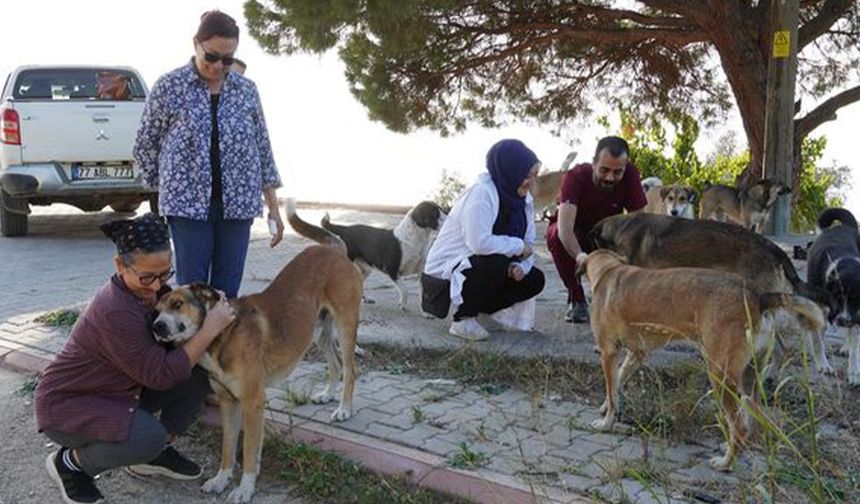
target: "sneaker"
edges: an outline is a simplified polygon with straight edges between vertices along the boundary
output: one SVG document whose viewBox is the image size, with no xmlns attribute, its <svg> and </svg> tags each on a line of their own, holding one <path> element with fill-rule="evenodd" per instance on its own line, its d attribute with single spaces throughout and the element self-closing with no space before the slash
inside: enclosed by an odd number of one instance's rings
<svg viewBox="0 0 860 504">
<path fill-rule="evenodd" d="M 63 500 L 66 504 L 89 503 L 101 502 L 105 499 L 94 483 L 94 479 L 82 471 L 75 471 L 68 468 L 62 461 L 62 455 L 66 448 L 62 448 L 47 455 L 46 462 L 46 468 L 52 479 L 56 482 L 60 489 Z"/>
<path fill-rule="evenodd" d="M 449 330 L 449 333 L 464 339 L 472 341 L 479 341 L 486 340 L 490 336 L 489 332 L 480 325 L 475 317 L 471 317 L 458 321 L 453 322 Z"/>
<path fill-rule="evenodd" d="M 565 316 L 565 322 L 582 323 L 589 323 L 589 318 L 588 305 L 585 303 L 571 303 Z"/>
<path fill-rule="evenodd" d="M 179 480 L 192 480 L 198 478 L 202 475 L 202 470 L 201 466 L 183 456 L 171 446 L 167 446 L 161 454 L 147 464 L 141 464 L 130 466 L 126 468 L 129 473 L 138 476 L 145 476 L 160 475 Z"/>
</svg>

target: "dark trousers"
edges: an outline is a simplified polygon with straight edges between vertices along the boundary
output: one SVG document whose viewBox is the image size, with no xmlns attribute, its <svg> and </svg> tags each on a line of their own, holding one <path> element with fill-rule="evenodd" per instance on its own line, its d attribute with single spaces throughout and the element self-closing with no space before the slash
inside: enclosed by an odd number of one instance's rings
<svg viewBox="0 0 860 504">
<path fill-rule="evenodd" d="M 557 223 L 553 222 L 548 227 L 546 233 L 547 246 L 553 258 L 553 261 L 560 277 L 568 291 L 568 303 L 586 303 L 586 298 L 579 277 L 575 274 L 576 268 L 576 260 L 568 254 L 559 237 L 558 232 Z M 577 235 L 577 238 L 583 251 L 587 253 L 592 251 L 589 241 Z"/>
<path fill-rule="evenodd" d="M 530 271 L 522 280 L 518 282 L 508 277 L 507 272 L 509 266 L 513 260 L 501 254 L 483 256 L 474 256 L 468 257 L 472 267 L 463 272 L 465 279 L 462 289 L 463 302 L 453 316 L 455 321 L 476 316 L 480 313 L 490 314 L 509 307 L 517 303 L 534 297 L 542 291 L 545 281 L 544 274 L 537 267 L 532 267 Z"/>
<path fill-rule="evenodd" d="M 206 222 L 180 217 L 169 217 L 168 221 L 175 252 L 176 282 L 181 285 L 197 282 L 202 282 L 223 291 L 229 299 L 237 297 L 241 283 L 249 242 L 252 219 L 235 220 L 210 219 Z"/>
<path fill-rule="evenodd" d="M 204 399 L 210 392 L 208 373 L 196 366 L 189 379 L 168 390 L 160 391 L 145 389 L 141 394 L 140 407 L 135 411 L 130 427 L 128 439 L 122 442 L 110 443 L 76 434 L 50 430 L 44 430 L 45 435 L 63 447 L 74 449 L 80 466 L 88 475 L 95 476 L 110 469 L 149 462 L 158 456 L 164 449 L 168 435 L 182 435 L 198 415 Z M 159 417 L 154 416 L 160 411 Z"/>
</svg>

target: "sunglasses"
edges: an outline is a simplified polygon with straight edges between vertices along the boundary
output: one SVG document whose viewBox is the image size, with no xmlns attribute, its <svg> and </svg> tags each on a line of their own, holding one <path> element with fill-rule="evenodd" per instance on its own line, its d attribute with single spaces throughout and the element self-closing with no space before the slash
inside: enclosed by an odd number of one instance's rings
<svg viewBox="0 0 860 504">
<path fill-rule="evenodd" d="M 201 43 L 203 51 L 204 58 L 206 62 L 214 64 L 220 60 L 224 67 L 228 67 L 235 62 L 235 57 L 231 56 L 223 56 L 217 53 L 207 52 Z"/>
<path fill-rule="evenodd" d="M 163 286 L 167 281 L 174 276 L 175 272 L 173 269 L 167 271 L 159 274 L 149 273 L 141 274 L 132 267 L 128 266 L 129 269 L 138 275 L 138 279 L 141 285 L 147 286 L 153 284 L 157 279 Z"/>
</svg>

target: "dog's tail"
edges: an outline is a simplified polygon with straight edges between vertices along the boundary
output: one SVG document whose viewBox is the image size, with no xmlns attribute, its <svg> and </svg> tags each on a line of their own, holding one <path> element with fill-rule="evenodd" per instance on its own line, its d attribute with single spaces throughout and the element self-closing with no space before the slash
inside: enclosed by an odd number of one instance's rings
<svg viewBox="0 0 860 504">
<path fill-rule="evenodd" d="M 817 223 L 819 229 L 823 230 L 832 226 L 834 222 L 838 221 L 843 225 L 858 229 L 858 224 L 852 213 L 846 209 L 842 208 L 828 208 L 820 212 Z"/>
<path fill-rule="evenodd" d="M 297 215 L 296 208 L 296 202 L 294 198 L 288 198 L 286 201 L 286 208 L 287 218 L 290 225 L 298 234 L 324 245 L 331 246 L 343 251 L 345 255 L 347 249 L 345 244 L 339 236 L 321 227 L 309 223 L 303 220 Z"/>
<path fill-rule="evenodd" d="M 760 308 L 762 312 L 770 311 L 781 308 L 785 308 L 793 312 L 803 326 L 811 332 L 819 332 L 824 329 L 826 322 L 821 308 L 814 302 L 802 296 L 783 293 L 766 293 L 761 295 L 760 300 Z"/>
</svg>

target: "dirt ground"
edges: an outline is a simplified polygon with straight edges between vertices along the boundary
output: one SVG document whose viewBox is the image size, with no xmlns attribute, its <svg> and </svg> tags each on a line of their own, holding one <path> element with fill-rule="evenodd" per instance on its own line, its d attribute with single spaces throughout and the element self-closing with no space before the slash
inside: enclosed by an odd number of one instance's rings
<svg viewBox="0 0 860 504">
<path fill-rule="evenodd" d="M 0 458 L 0 504 L 50 504 L 62 502 L 58 489 L 45 470 L 44 464 L 47 454 L 57 448 L 48 439 L 36 431 L 32 400 L 28 394 L 23 394 L 18 391 L 29 381 L 27 376 L 0 368 Z M 201 493 L 200 488 L 203 480 L 191 482 L 178 482 L 163 478 L 143 479 L 134 478 L 121 470 L 115 470 L 98 478 L 97 484 L 109 503 L 116 504 L 131 504 L 150 503 L 167 504 L 222 503 L 227 495 L 215 496 Z M 204 466 L 204 477 L 211 477 L 216 471 L 219 456 L 214 448 L 218 443 L 204 442 L 187 437 L 178 444 L 180 450 Z M 304 501 L 296 497 L 286 485 L 260 482 L 253 500 L 255 504 L 300 504 Z"/>
</svg>

